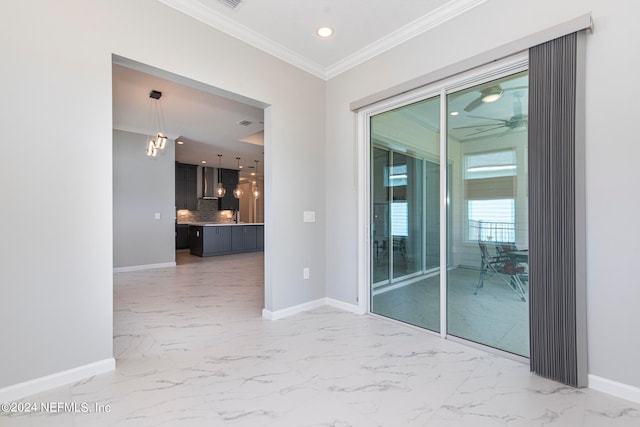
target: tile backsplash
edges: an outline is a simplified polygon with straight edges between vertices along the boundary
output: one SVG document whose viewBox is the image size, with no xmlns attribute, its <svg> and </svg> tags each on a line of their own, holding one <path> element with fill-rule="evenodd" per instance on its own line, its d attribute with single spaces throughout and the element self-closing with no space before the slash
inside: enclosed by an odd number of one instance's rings
<svg viewBox="0 0 640 427">
<path fill-rule="evenodd" d="M 202 199 L 198 199 L 198 210 L 193 211 L 189 210 L 179 210 L 177 213 L 177 222 L 181 224 L 184 223 L 202 222 L 217 223 L 234 223 L 233 211 L 229 210 L 218 211 L 218 200 Z"/>
</svg>

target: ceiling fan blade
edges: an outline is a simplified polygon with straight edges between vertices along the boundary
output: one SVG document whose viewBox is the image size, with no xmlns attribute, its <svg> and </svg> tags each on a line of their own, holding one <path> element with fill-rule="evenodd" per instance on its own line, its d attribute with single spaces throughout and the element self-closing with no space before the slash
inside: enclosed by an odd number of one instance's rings
<svg viewBox="0 0 640 427">
<path fill-rule="evenodd" d="M 510 91 L 515 90 L 528 89 L 528 86 L 521 86 L 517 87 L 513 87 L 503 88 L 503 91 Z"/>
<path fill-rule="evenodd" d="M 514 111 L 514 116 L 519 118 L 523 117 L 522 112 L 522 104 L 520 100 L 516 100 L 518 101 L 514 101 L 513 105 Z"/>
<path fill-rule="evenodd" d="M 464 111 L 469 112 L 473 111 L 475 109 L 481 105 L 482 105 L 482 97 L 480 96 L 474 100 L 470 103 L 464 108 Z"/>
<path fill-rule="evenodd" d="M 487 120 L 491 120 L 498 121 L 503 123 L 507 123 L 508 121 L 509 120 L 502 119 L 498 119 L 489 117 L 477 116 L 470 115 L 467 117 L 482 119 Z"/>
<path fill-rule="evenodd" d="M 486 129 L 463 136 L 466 138 L 473 136 L 491 131 L 496 130 L 505 126 L 501 125 L 496 125 L 495 127 Z"/>
<path fill-rule="evenodd" d="M 454 129 L 466 129 L 482 127 L 491 126 L 504 126 L 501 124 L 493 123 L 490 123 L 486 124 L 482 124 L 466 126 L 457 127 L 451 128 Z"/>
</svg>

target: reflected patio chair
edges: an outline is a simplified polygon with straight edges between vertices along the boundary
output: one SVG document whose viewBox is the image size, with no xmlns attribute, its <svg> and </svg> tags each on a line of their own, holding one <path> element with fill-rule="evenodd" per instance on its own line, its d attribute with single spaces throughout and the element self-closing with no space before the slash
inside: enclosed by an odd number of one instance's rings
<svg viewBox="0 0 640 427">
<path fill-rule="evenodd" d="M 481 269 L 479 279 L 474 291 L 474 295 L 477 295 L 478 290 L 484 286 L 484 280 L 486 277 L 497 276 L 523 301 L 525 301 L 526 292 L 521 277 L 526 274 L 525 267 L 518 265 L 518 262 L 507 254 L 498 252 L 496 256 L 490 256 L 485 242 L 479 242 L 481 254 Z"/>
<path fill-rule="evenodd" d="M 528 283 L 528 255 L 524 256 L 520 255 L 523 251 L 518 252 L 518 248 L 513 244 L 508 244 L 500 243 L 496 245 L 496 252 L 497 256 L 502 257 L 508 257 L 514 260 L 518 267 L 523 267 L 523 272 L 518 274 L 518 276 L 523 283 Z"/>
<path fill-rule="evenodd" d="M 394 236 L 393 239 L 393 248 L 394 252 L 398 253 L 403 259 L 406 259 L 406 237 L 400 237 Z"/>
<path fill-rule="evenodd" d="M 376 263 L 379 263 L 382 259 L 384 262 L 385 258 L 384 257 L 388 255 L 387 246 L 387 240 L 383 240 L 379 241 L 377 239 L 374 243 L 374 248 Z"/>
<path fill-rule="evenodd" d="M 496 244 L 496 252 L 497 256 L 503 256 L 510 257 L 510 252 L 517 250 L 516 246 L 512 244 L 508 244 L 500 243 L 501 244 Z"/>
</svg>

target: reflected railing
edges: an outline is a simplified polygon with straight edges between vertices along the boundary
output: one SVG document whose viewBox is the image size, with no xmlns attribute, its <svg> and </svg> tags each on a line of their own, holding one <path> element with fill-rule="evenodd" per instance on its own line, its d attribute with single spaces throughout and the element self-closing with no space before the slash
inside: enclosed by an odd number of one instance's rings
<svg viewBox="0 0 640 427">
<path fill-rule="evenodd" d="M 487 242 L 506 243 L 515 243 L 515 223 L 511 222 L 487 222 L 483 221 L 469 220 L 468 225 L 468 232 L 469 240 L 474 240 Z"/>
</svg>

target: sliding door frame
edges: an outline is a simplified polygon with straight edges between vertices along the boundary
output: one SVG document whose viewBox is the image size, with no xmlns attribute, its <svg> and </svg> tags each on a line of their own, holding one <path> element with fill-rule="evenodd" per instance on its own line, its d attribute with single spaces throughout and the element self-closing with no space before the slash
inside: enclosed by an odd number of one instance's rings
<svg viewBox="0 0 640 427">
<path fill-rule="evenodd" d="M 447 125 L 447 95 L 483 83 L 511 75 L 528 69 L 528 50 L 491 63 L 444 79 L 368 106 L 358 111 L 357 117 L 358 135 L 357 144 L 358 174 L 357 178 L 358 188 L 358 269 L 357 273 L 358 287 L 358 307 L 360 313 L 371 313 L 371 283 L 372 277 L 371 264 L 372 256 L 371 243 L 372 239 L 371 218 L 371 144 L 370 123 L 371 117 L 417 102 L 438 96 L 440 97 L 440 263 L 440 336 L 445 339 L 453 338 L 457 341 L 462 341 L 471 345 L 521 361 L 529 360 L 507 352 L 447 335 L 447 298 L 448 238 L 450 225 L 448 221 L 448 177 L 449 163 L 447 149 L 448 130 Z"/>
</svg>

